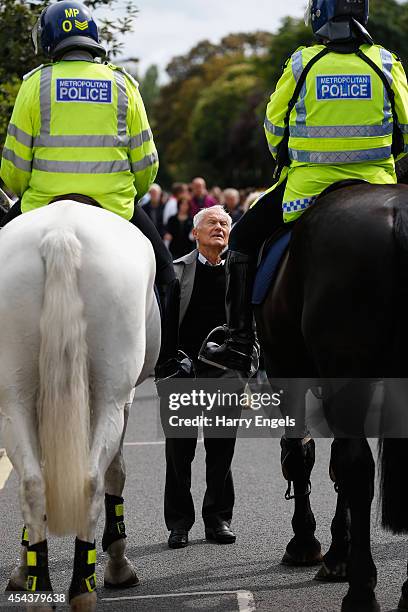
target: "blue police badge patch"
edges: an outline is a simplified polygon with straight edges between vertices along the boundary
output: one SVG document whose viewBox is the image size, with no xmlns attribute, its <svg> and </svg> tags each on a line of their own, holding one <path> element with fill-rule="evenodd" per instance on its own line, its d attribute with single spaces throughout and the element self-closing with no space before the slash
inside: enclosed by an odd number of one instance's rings
<svg viewBox="0 0 408 612">
<path fill-rule="evenodd" d="M 372 98 L 371 75 L 326 75 L 316 77 L 316 87 L 317 99 L 322 101 L 347 99 L 352 100 L 366 100 Z"/>
<path fill-rule="evenodd" d="M 75 102 L 98 103 L 112 103 L 112 82 L 109 80 L 71 79 L 58 79 L 56 81 L 56 102 Z"/>
</svg>

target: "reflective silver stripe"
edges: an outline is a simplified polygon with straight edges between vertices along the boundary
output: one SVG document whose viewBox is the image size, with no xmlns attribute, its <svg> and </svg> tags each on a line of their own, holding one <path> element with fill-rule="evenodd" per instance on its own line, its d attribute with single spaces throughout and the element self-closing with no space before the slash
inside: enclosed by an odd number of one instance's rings
<svg viewBox="0 0 408 612">
<path fill-rule="evenodd" d="M 130 149 L 134 149 L 140 147 L 144 142 L 148 142 L 152 140 L 153 136 L 151 131 L 151 129 L 144 130 L 139 134 L 130 138 Z"/>
<path fill-rule="evenodd" d="M 283 202 L 282 208 L 283 212 L 289 213 L 291 212 L 295 212 L 307 209 L 313 202 L 315 198 L 307 198 L 305 199 L 292 201 L 284 203 Z"/>
<path fill-rule="evenodd" d="M 41 69 L 40 84 L 40 104 L 41 122 L 40 135 L 46 135 L 50 134 L 51 108 L 51 90 L 52 70 L 52 66 L 46 66 Z"/>
<path fill-rule="evenodd" d="M 382 64 L 382 69 L 390 85 L 392 86 L 393 80 L 392 73 L 393 59 L 392 55 L 388 50 L 381 48 L 380 53 Z M 392 118 L 392 108 L 385 87 L 384 88 L 384 115 L 383 122 L 384 124 L 389 123 Z"/>
<path fill-rule="evenodd" d="M 300 93 L 299 98 L 295 105 L 296 113 L 296 125 L 306 125 L 306 108 L 305 104 L 306 90 L 306 80 L 303 85 Z M 292 71 L 294 77 L 297 83 L 303 71 L 302 51 L 300 50 L 293 55 L 292 60 Z"/>
<path fill-rule="evenodd" d="M 302 50 L 298 50 L 292 57 L 292 70 L 295 81 L 298 82 L 299 79 L 303 71 Z"/>
<path fill-rule="evenodd" d="M 35 158 L 33 161 L 33 169 L 45 172 L 60 173 L 85 174 L 108 174 L 116 172 L 124 172 L 130 170 L 130 165 L 128 160 L 100 161 L 88 161 L 84 162 L 70 161 L 62 161 L 48 160 Z"/>
<path fill-rule="evenodd" d="M 268 147 L 270 152 L 273 154 L 277 154 L 277 147 L 273 146 L 272 145 L 268 143 Z"/>
<path fill-rule="evenodd" d="M 326 164 L 339 163 L 352 163 L 368 161 L 372 161 L 384 159 L 388 159 L 391 155 L 391 146 L 366 150 L 344 151 L 305 151 L 289 149 L 289 155 L 292 160 L 304 163 Z"/>
<path fill-rule="evenodd" d="M 31 148 L 32 146 L 33 139 L 32 135 L 31 135 L 17 127 L 15 124 L 10 123 L 8 127 L 8 135 L 13 137 L 21 144 L 27 147 Z"/>
<path fill-rule="evenodd" d="M 125 78 L 123 74 L 117 70 L 114 71 L 114 76 L 117 87 L 118 96 L 117 107 L 117 132 L 119 136 L 126 136 L 127 132 L 127 120 L 128 98 L 126 90 L 126 83 Z"/>
<path fill-rule="evenodd" d="M 31 171 L 32 165 L 31 161 L 28 161 L 15 154 L 13 151 L 5 147 L 3 149 L 2 155 L 4 159 L 10 162 L 17 168 L 26 172 L 30 173 Z"/>
<path fill-rule="evenodd" d="M 387 123 L 387 124 L 368 126 L 309 126 L 290 126 L 290 136 L 297 138 L 342 138 L 387 136 L 393 133 L 393 123 Z"/>
<path fill-rule="evenodd" d="M 392 85 L 393 81 L 392 73 L 393 59 L 391 52 L 381 47 L 380 53 L 382 64 L 383 71 L 390 85 Z"/>
<path fill-rule="evenodd" d="M 276 125 L 272 124 L 266 116 L 264 123 L 264 128 L 271 134 L 277 136 L 283 136 L 284 134 L 284 128 Z"/>
<path fill-rule="evenodd" d="M 128 136 L 92 135 L 68 135 L 62 136 L 40 135 L 41 136 L 35 137 L 33 143 L 35 147 L 60 148 L 71 147 L 85 148 L 100 147 L 117 147 L 128 148 L 130 140 Z"/>
<path fill-rule="evenodd" d="M 158 162 L 158 157 L 157 153 L 153 153 L 151 154 L 146 156 L 141 160 L 137 162 L 133 162 L 132 165 L 132 171 L 135 173 L 141 171 Z"/>
</svg>

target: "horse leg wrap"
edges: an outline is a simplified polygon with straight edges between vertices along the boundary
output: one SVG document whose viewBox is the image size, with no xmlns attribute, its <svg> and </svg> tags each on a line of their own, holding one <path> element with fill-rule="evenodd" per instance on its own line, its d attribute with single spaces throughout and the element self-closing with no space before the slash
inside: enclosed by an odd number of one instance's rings
<svg viewBox="0 0 408 612">
<path fill-rule="evenodd" d="M 106 494 L 105 495 L 105 512 L 106 516 L 105 527 L 102 542 L 103 551 L 105 552 L 112 543 L 120 539 L 126 538 L 124 518 L 124 500 L 122 497 Z"/>
<path fill-rule="evenodd" d="M 90 593 L 96 590 L 96 576 L 95 571 L 96 555 L 95 542 L 92 543 L 83 541 L 76 538 L 75 543 L 74 569 L 70 587 L 69 590 L 69 601 L 80 594 L 86 593 Z"/>
<path fill-rule="evenodd" d="M 27 583 L 26 585 L 27 591 L 33 592 L 38 591 L 52 591 L 52 588 L 49 574 L 48 563 L 48 554 L 47 539 L 36 544 L 27 546 Z"/>
<path fill-rule="evenodd" d="M 21 546 L 28 548 L 29 544 L 28 532 L 25 525 L 23 527 L 21 542 Z"/>
<path fill-rule="evenodd" d="M 285 497 L 287 500 L 295 498 L 299 496 L 309 495 L 311 491 L 310 477 L 315 461 L 315 441 L 309 436 L 302 439 L 293 439 L 282 437 L 281 442 L 281 464 L 283 476 L 289 482 Z M 292 482 L 294 485 L 294 495 L 291 494 L 291 488 Z"/>
</svg>

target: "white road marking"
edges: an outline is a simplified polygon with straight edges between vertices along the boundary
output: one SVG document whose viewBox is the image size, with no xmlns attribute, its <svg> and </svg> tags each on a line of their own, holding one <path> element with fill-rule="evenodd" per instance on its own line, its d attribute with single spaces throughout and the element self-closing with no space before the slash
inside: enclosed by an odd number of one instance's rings
<svg viewBox="0 0 408 612">
<path fill-rule="evenodd" d="M 4 449 L 0 449 L 0 490 L 3 489 L 8 479 L 13 468 L 11 463 Z"/>
<path fill-rule="evenodd" d="M 237 591 L 237 596 L 239 612 L 254 612 L 256 609 L 255 601 L 253 593 L 249 591 Z"/>
<path fill-rule="evenodd" d="M 191 596 L 229 595 L 237 595 L 238 611 L 241 612 L 254 612 L 256 609 L 254 597 L 252 592 L 243 590 L 239 590 L 237 591 L 205 591 L 195 592 L 173 593 L 149 595 L 129 596 L 115 597 L 101 598 L 101 601 L 109 602 L 112 601 L 127 601 L 164 598 L 171 598 Z"/>
</svg>

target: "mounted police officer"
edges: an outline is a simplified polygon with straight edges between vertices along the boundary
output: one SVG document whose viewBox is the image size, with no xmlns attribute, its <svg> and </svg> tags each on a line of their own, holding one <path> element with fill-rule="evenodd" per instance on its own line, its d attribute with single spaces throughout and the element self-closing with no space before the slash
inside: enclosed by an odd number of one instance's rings
<svg viewBox="0 0 408 612">
<path fill-rule="evenodd" d="M 405 72 L 397 56 L 374 43 L 366 28 L 369 12 L 369 0 L 309 0 L 305 23 L 310 24 L 319 43 L 311 47 L 301 47 L 290 57 L 268 105 L 264 127 L 270 151 L 276 162 L 276 184 L 261 197 L 232 229 L 226 266 L 227 280 L 226 300 L 228 333 L 225 343 L 220 346 L 210 344 L 201 352 L 201 359 L 213 365 L 249 371 L 254 339 L 251 298 L 257 252 L 266 238 L 276 229 L 298 218 L 326 188 L 336 182 L 348 179 L 383 184 L 396 183 L 395 159 L 408 152 L 408 88 Z"/>
<path fill-rule="evenodd" d="M 179 362 L 177 353 L 179 296 L 179 286 L 174 272 L 171 258 L 156 229 L 142 209 L 133 203 L 146 194 L 158 171 L 158 156 L 137 82 L 121 68 L 102 60 L 107 53 L 99 41 L 97 25 L 87 7 L 74 0 L 64 0 L 50 5 L 43 10 L 33 30 L 32 37 L 36 55 L 40 47 L 51 62 L 37 68 L 25 76 L 16 100 L 3 153 L 0 175 L 7 187 L 20 197 L 21 201 L 13 206 L 1 222 L 3 226 L 14 217 L 60 199 L 74 199 L 100 206 L 129 220 L 149 238 L 155 251 L 157 269 L 156 280 L 162 308 L 162 346 L 156 374 L 159 379 L 184 374 L 189 361 Z"/>
</svg>

